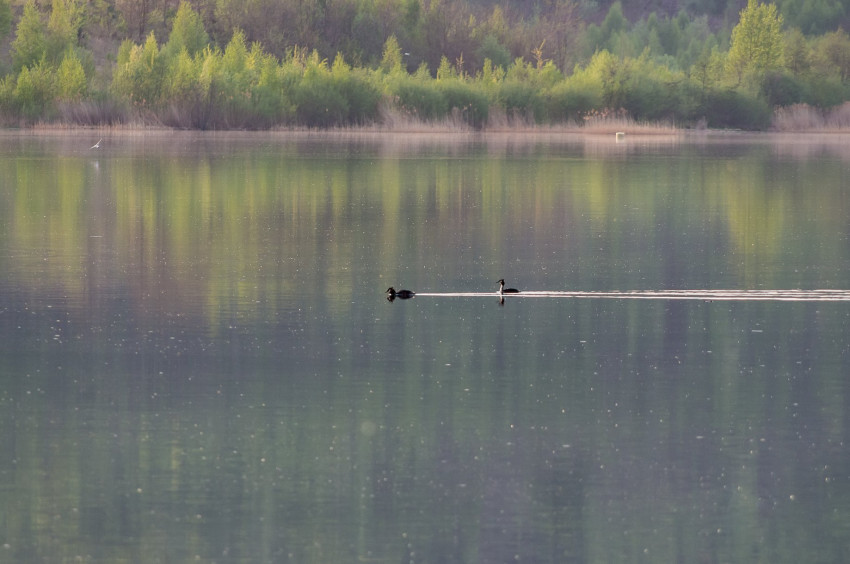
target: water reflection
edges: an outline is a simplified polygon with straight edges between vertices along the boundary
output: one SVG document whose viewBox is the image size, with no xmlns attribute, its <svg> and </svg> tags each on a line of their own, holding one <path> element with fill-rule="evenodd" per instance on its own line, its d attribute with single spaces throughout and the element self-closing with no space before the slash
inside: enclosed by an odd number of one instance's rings
<svg viewBox="0 0 850 564">
<path fill-rule="evenodd" d="M 848 398 L 847 209 L 842 148 L 789 160 L 780 143 L 762 137 L 608 141 L 541 135 L 520 142 L 508 137 L 260 134 L 107 134 L 97 155 L 72 135 L 3 134 L 0 144 L 0 449 L 0 502 L 4 508 L 0 560 L 388 562 L 808 561 L 813 553 L 838 562 L 846 545 Z M 494 281 L 501 275 L 526 290 L 498 308 Z M 415 289 L 416 299 L 386 303 L 385 287 Z"/>
</svg>

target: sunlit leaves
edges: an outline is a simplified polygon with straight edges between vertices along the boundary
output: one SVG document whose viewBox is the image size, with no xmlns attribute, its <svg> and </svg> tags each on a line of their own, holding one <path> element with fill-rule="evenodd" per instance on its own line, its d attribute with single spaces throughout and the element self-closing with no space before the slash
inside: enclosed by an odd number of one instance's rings
<svg viewBox="0 0 850 564">
<path fill-rule="evenodd" d="M 23 14 L 18 24 L 15 39 L 12 44 L 13 54 L 13 61 L 15 68 L 19 70 L 28 65 L 35 63 L 45 56 L 47 48 L 46 29 L 40 13 L 34 0 L 28 0 L 24 6 Z"/>
<path fill-rule="evenodd" d="M 80 101 L 86 93 L 88 86 L 84 70 L 79 58 L 73 49 L 68 49 L 56 72 L 56 94 L 59 99 L 65 101 Z"/>
<path fill-rule="evenodd" d="M 83 22 L 83 14 L 84 8 L 75 0 L 53 0 L 50 14 L 47 25 L 48 55 L 51 60 L 57 60 L 61 58 L 61 54 L 76 46 L 79 32 Z"/>
<path fill-rule="evenodd" d="M 166 68 L 164 59 L 161 55 L 155 36 L 151 32 L 143 46 L 128 44 L 122 46 L 123 53 L 119 51 L 118 63 L 113 76 L 112 91 L 118 96 L 128 100 L 134 105 L 141 108 L 156 108 L 160 102 L 163 80 Z"/>
<path fill-rule="evenodd" d="M 185 49 L 189 55 L 193 56 L 202 50 L 210 41 L 199 14 L 193 10 L 188 2 L 182 1 L 178 9 L 173 24 L 169 39 L 164 49 L 170 54 L 174 55 Z"/>
<path fill-rule="evenodd" d="M 755 0 L 749 0 L 747 7 L 742 11 L 738 25 L 733 29 L 730 48 L 727 60 L 728 67 L 740 82 L 745 73 L 751 72 L 760 73 L 778 68 L 782 64 L 783 56 L 782 16 L 778 12 L 775 4 L 762 4 Z"/>
<path fill-rule="evenodd" d="M 14 94 L 22 114 L 28 118 L 34 119 L 43 114 L 49 107 L 55 92 L 55 82 L 50 67 L 43 61 L 31 67 L 24 67 L 19 74 Z"/>
</svg>

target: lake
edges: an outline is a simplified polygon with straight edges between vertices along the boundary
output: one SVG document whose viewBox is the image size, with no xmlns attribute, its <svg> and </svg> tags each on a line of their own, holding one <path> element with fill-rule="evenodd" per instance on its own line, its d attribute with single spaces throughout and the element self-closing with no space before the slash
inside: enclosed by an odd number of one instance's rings
<svg viewBox="0 0 850 564">
<path fill-rule="evenodd" d="M 723 134 L 615 138 L 533 134 L 72 132 L 0 132 L 0 562 L 587 563 L 844 562 L 850 556 L 850 137 Z M 418 291 L 414 299 L 387 301 L 388 286 Z M 524 291 L 500 299 L 497 280 Z"/>
</svg>

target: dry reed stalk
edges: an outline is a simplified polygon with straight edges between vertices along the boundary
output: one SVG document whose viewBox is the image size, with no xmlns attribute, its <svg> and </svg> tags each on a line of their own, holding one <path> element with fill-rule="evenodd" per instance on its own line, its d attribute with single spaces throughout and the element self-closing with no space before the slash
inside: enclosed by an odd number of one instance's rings
<svg viewBox="0 0 850 564">
<path fill-rule="evenodd" d="M 778 108 L 774 111 L 772 129 L 781 132 L 845 132 L 850 131 L 850 102 L 846 102 L 842 105 L 826 110 L 812 107 L 806 104 L 796 104 L 791 106 Z"/>
</svg>

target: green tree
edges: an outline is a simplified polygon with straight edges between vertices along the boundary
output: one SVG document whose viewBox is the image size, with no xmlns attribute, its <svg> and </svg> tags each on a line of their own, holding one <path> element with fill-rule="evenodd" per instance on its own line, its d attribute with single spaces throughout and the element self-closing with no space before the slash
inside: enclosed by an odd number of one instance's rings
<svg viewBox="0 0 850 564">
<path fill-rule="evenodd" d="M 820 69 L 822 74 L 828 75 L 839 76 L 842 81 L 847 81 L 850 77 L 850 37 L 844 30 L 840 30 L 826 34 L 817 40 L 815 49 L 816 57 L 816 66 Z"/>
<path fill-rule="evenodd" d="M 3 40 L 8 34 L 11 28 L 12 18 L 12 14 L 10 4 L 8 0 L 0 0 L 0 40 Z"/>
<path fill-rule="evenodd" d="M 87 88 L 87 83 L 85 73 L 80 60 L 76 53 L 73 49 L 68 49 L 56 72 L 55 86 L 58 99 L 66 101 L 78 101 L 85 95 Z"/>
<path fill-rule="evenodd" d="M 69 48 L 74 48 L 77 44 L 78 35 L 83 19 L 83 7 L 78 4 L 76 0 L 53 0 L 51 12 L 47 24 L 47 50 L 48 58 L 51 62 L 58 63 Z"/>
<path fill-rule="evenodd" d="M 784 60 L 786 68 L 794 74 L 799 75 L 807 71 L 810 67 L 810 50 L 805 38 L 799 29 L 791 29 L 785 34 Z"/>
<path fill-rule="evenodd" d="M 384 45 L 383 54 L 380 67 L 386 74 L 396 74 L 402 72 L 403 68 L 402 55 L 401 49 L 395 35 L 390 35 Z"/>
<path fill-rule="evenodd" d="M 781 13 L 785 15 L 786 23 L 801 30 L 801 32 L 808 35 L 815 34 L 820 34 L 835 28 L 845 14 L 845 7 L 847 3 L 840 0 L 780 0 Z"/>
<path fill-rule="evenodd" d="M 49 66 L 43 60 L 29 67 L 24 67 L 19 73 L 14 95 L 21 114 L 28 119 L 33 120 L 43 119 L 50 107 L 55 94 L 54 77 Z"/>
<path fill-rule="evenodd" d="M 749 0 L 747 6 L 740 14 L 740 21 L 732 31 L 730 48 L 727 59 L 727 67 L 740 83 L 745 74 L 753 72 L 761 74 L 778 68 L 782 65 L 784 48 L 782 30 L 783 19 L 774 4 L 762 4 L 755 0 Z"/>
<path fill-rule="evenodd" d="M 627 31 L 629 24 L 623 13 L 621 2 L 618 0 L 612 4 L 601 25 L 602 38 L 604 42 L 608 42 L 618 33 Z"/>
<path fill-rule="evenodd" d="M 135 45 L 128 40 L 124 42 L 121 46 L 113 75 L 112 88 L 113 94 L 124 100 L 128 100 L 135 106 L 142 108 L 154 108 L 160 103 L 165 72 L 164 59 L 161 54 L 153 32 L 151 32 L 143 46 Z"/>
<path fill-rule="evenodd" d="M 199 14 L 193 10 L 190 4 L 184 0 L 180 4 L 173 22 L 171 33 L 168 41 L 162 51 L 171 57 L 185 49 L 191 57 L 203 50 L 209 43 L 209 38 Z"/>
<path fill-rule="evenodd" d="M 489 60 L 492 65 L 505 69 L 511 64 L 511 54 L 509 50 L 499 42 L 499 40 L 492 34 L 487 34 L 481 42 L 476 54 L 481 60 Z"/>
<path fill-rule="evenodd" d="M 18 71 L 41 60 L 45 56 L 47 47 L 44 22 L 34 0 L 27 0 L 16 30 L 16 37 L 12 44 L 14 68 Z"/>
</svg>

